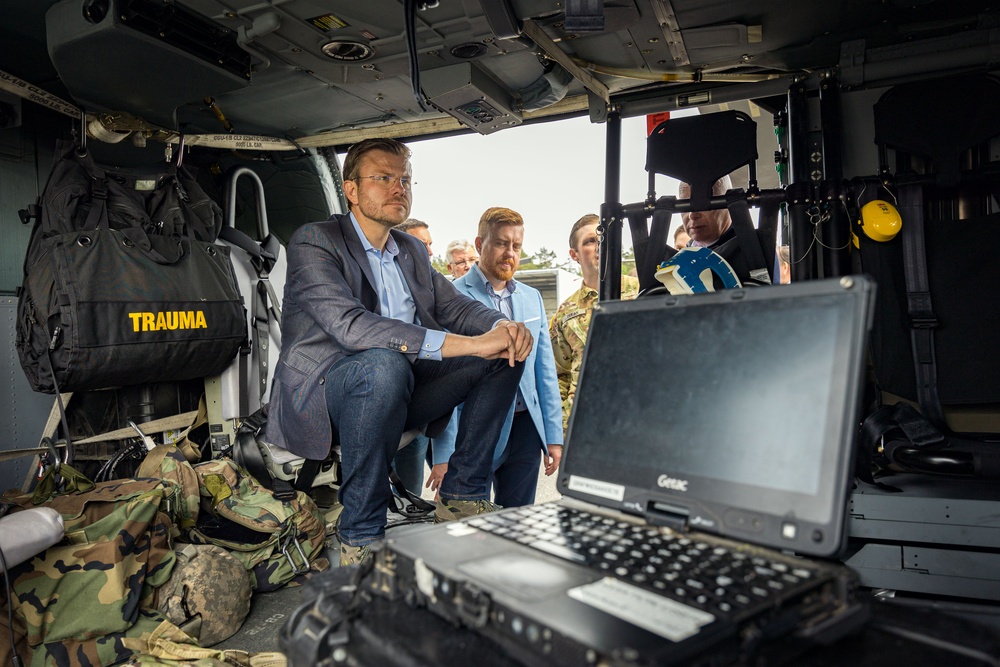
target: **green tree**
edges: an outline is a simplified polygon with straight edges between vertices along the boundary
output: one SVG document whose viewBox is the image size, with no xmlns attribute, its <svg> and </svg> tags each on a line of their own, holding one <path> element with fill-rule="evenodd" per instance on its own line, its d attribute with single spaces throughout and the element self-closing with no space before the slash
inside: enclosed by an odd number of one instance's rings
<svg viewBox="0 0 1000 667">
<path fill-rule="evenodd" d="M 623 275 L 629 275 L 636 267 L 636 262 L 633 248 L 630 247 L 622 252 L 622 261 L 621 270 Z"/>
<path fill-rule="evenodd" d="M 580 269 L 580 265 L 571 259 L 568 259 L 558 266 L 558 268 L 562 269 L 579 277 L 582 277 L 582 270 Z"/>
<path fill-rule="evenodd" d="M 542 246 L 539 251 L 530 257 L 523 249 L 521 255 L 521 262 L 519 268 L 521 270 L 546 269 L 559 268 L 556 253 Z"/>
<path fill-rule="evenodd" d="M 445 275 L 450 275 L 447 266 L 448 262 L 446 260 L 443 256 L 435 255 L 431 258 L 431 263 L 433 268 L 439 272 Z"/>
</svg>

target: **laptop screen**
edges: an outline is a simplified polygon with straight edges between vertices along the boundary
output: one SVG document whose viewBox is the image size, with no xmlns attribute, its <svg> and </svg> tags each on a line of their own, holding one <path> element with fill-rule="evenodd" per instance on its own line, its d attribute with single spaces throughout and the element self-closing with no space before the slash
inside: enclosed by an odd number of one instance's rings
<svg viewBox="0 0 1000 667">
<path fill-rule="evenodd" d="M 561 491 L 571 496 L 657 519 L 684 520 L 689 527 L 764 545 L 816 555 L 836 553 L 842 542 L 868 302 L 869 283 L 853 276 L 847 290 L 837 281 L 820 281 L 792 286 L 728 291 L 709 295 L 646 297 L 633 302 L 610 302 L 594 313 L 570 424 Z"/>
</svg>

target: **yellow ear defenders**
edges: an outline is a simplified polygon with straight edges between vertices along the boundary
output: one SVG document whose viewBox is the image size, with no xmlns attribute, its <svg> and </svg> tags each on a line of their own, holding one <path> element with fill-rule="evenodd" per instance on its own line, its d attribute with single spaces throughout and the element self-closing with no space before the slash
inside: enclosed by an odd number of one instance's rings
<svg viewBox="0 0 1000 667">
<path fill-rule="evenodd" d="M 864 205 L 861 209 L 861 219 L 859 223 L 864 234 L 869 238 L 878 242 L 884 242 L 892 240 L 901 229 L 902 221 L 899 213 L 893 205 L 883 200 L 872 200 Z M 856 237 L 854 245 L 858 245 Z"/>
</svg>

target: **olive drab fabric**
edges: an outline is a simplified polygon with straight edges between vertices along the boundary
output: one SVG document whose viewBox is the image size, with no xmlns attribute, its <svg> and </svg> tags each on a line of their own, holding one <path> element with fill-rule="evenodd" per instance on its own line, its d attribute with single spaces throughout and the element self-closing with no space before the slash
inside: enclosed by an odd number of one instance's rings
<svg viewBox="0 0 1000 667">
<path fill-rule="evenodd" d="M 167 480 L 177 486 L 178 501 L 175 510 L 175 522 L 180 532 L 187 531 L 196 525 L 200 510 L 200 501 L 199 478 L 181 449 L 174 445 L 158 445 L 145 456 L 136 473 L 137 478 L 157 478 Z"/>
<path fill-rule="evenodd" d="M 563 411 L 563 430 L 567 429 L 588 331 L 594 305 L 598 299 L 598 291 L 583 284 L 580 289 L 568 297 L 558 308 L 549 323 L 549 330 L 553 351 L 555 357 Z M 639 282 L 630 276 L 622 276 L 621 295 L 622 301 L 637 298 Z"/>
<path fill-rule="evenodd" d="M 169 511 L 176 505 L 178 486 L 160 479 L 141 479 L 100 482 L 90 491 L 57 495 L 42 504 L 59 512 L 65 522 L 65 540 L 11 570 L 15 627 L 22 627 L 26 644 L 31 648 L 31 666 L 50 665 L 81 667 L 115 664 L 132 656 L 121 639 L 152 631 L 164 618 L 155 608 L 156 589 L 169 579 L 176 558 L 170 543 L 172 523 Z M 36 506 L 29 495 L 6 494 L 4 500 L 22 509 Z"/>
<path fill-rule="evenodd" d="M 192 432 L 208 422 L 206 397 L 203 393 L 200 398 L 196 415 L 192 423 L 185 428 L 179 435 L 174 445 L 180 449 L 186 459 L 192 464 L 196 463 L 201 460 L 202 454 L 202 445 L 191 439 Z"/>
<path fill-rule="evenodd" d="M 185 533 L 184 539 L 196 544 L 214 544 L 229 550 L 250 572 L 255 591 L 270 591 L 285 585 L 300 583 L 309 572 L 328 569 L 330 563 L 320 556 L 324 548 L 326 534 L 323 516 L 313 500 L 304 492 L 296 492 L 295 499 L 280 500 L 268 489 L 259 483 L 245 470 L 229 459 L 218 459 L 198 464 L 194 468 L 200 479 L 201 504 L 197 526 Z"/>
<path fill-rule="evenodd" d="M 196 639 L 200 646 L 212 646 L 230 637 L 238 631 L 250 611 L 252 588 L 250 578 L 243 564 L 222 547 L 211 545 L 178 545 L 176 552 L 177 561 L 170 578 L 158 591 L 158 608 L 168 620 Z"/>
<path fill-rule="evenodd" d="M 262 652 L 254 653 L 237 650 L 217 650 L 194 646 L 190 637 L 170 623 L 165 621 L 151 632 L 140 637 L 124 639 L 124 644 L 136 653 L 128 664 L 140 667 L 286 667 L 287 660 L 284 654 L 277 652 Z"/>
<path fill-rule="evenodd" d="M 95 484 L 75 468 L 67 464 L 62 464 L 57 471 L 56 466 L 49 466 L 38 481 L 31 497 L 32 502 L 36 505 L 41 505 L 51 498 L 55 493 L 59 484 L 63 493 L 89 492 L 95 488 Z"/>
</svg>

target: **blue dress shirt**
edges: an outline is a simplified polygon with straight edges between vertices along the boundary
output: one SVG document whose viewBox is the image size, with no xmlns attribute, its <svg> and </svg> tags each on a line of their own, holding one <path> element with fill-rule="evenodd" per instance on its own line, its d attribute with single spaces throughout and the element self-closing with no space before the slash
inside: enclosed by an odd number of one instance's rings
<svg viewBox="0 0 1000 667">
<path fill-rule="evenodd" d="M 375 289 L 378 296 L 381 315 L 409 323 L 420 324 L 410 289 L 396 260 L 399 248 L 392 236 L 388 236 L 384 251 L 377 249 L 368 240 L 352 211 L 350 218 L 365 250 L 375 281 Z M 438 361 L 442 359 L 441 349 L 445 340 L 446 332 L 428 329 L 417 358 Z"/>
</svg>

